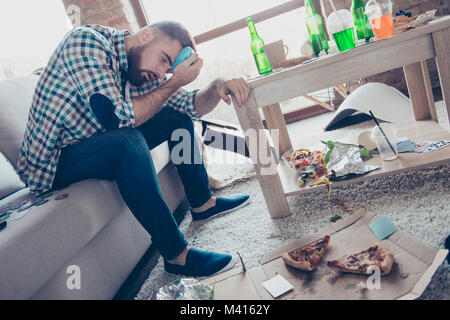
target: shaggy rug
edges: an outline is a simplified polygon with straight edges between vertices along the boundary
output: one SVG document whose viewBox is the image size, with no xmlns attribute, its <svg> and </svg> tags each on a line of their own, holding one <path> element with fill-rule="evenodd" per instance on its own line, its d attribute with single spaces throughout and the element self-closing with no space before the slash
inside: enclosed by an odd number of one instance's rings
<svg viewBox="0 0 450 320">
<path fill-rule="evenodd" d="M 337 214 L 344 218 L 348 216 L 336 203 L 327 197 L 327 192 L 321 190 L 299 196 L 289 197 L 288 202 L 293 215 L 279 219 L 271 219 L 258 181 L 251 169 L 251 164 L 243 162 L 238 165 L 239 169 L 233 168 L 244 175 L 239 179 L 235 179 L 226 187 L 215 192 L 215 196 L 230 197 L 248 193 L 251 197 L 251 204 L 237 211 L 205 221 L 193 221 L 189 212 L 179 227 L 191 245 L 206 250 L 232 253 L 239 252 L 248 268 L 256 267 L 265 253 L 303 236 L 314 233 L 330 224 L 330 218 Z M 394 175 L 333 188 L 332 197 L 338 197 L 348 206 L 386 216 L 399 228 L 432 247 L 438 249 L 444 247 L 444 242 L 450 231 L 450 199 L 449 164 Z M 139 300 L 149 299 L 160 288 L 183 277 L 165 273 L 161 256 L 157 264 L 135 298 Z M 319 133 L 313 136 L 300 135 L 293 139 L 293 145 L 309 146 L 310 142 L 328 138 L 331 133 L 337 141 L 354 143 L 356 133 L 364 129 L 371 128 L 374 124 L 367 122 L 328 133 Z M 445 261 L 437 271 L 420 299 L 450 299 L 449 266 Z M 209 170 L 234 173 L 232 164 L 227 169 L 219 170 L 220 166 L 211 166 Z M 235 265 L 240 268 L 240 264 Z"/>
</svg>

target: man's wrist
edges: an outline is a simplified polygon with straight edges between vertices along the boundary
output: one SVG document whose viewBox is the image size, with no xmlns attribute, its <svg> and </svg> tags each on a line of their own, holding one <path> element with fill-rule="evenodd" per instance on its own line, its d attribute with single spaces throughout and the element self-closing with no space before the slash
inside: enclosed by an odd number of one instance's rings
<svg viewBox="0 0 450 320">
<path fill-rule="evenodd" d="M 175 76 L 172 76 L 163 84 L 165 87 L 173 89 L 174 91 L 175 92 L 180 89 L 183 85 Z"/>
<path fill-rule="evenodd" d="M 214 87 L 216 90 L 219 89 L 220 85 L 224 83 L 225 81 L 226 83 L 226 79 L 222 77 L 218 78 L 217 78 L 212 82 L 214 83 L 212 83 Z"/>
</svg>

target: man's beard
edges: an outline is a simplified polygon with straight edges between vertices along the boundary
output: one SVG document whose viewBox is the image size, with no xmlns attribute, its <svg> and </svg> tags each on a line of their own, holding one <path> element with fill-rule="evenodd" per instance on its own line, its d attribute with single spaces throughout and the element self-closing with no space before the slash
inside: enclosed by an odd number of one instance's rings
<svg viewBox="0 0 450 320">
<path fill-rule="evenodd" d="M 131 48 L 128 55 L 128 79 L 130 83 L 134 86 L 140 87 L 141 86 L 146 82 L 146 80 L 142 75 L 140 68 L 142 54 L 143 50 L 144 52 L 145 46 L 141 46 L 136 48 Z"/>
</svg>

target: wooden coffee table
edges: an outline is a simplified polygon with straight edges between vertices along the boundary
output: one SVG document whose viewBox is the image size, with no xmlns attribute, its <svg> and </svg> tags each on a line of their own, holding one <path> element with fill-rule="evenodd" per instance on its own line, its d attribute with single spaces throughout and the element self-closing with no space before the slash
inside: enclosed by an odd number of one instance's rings
<svg viewBox="0 0 450 320">
<path fill-rule="evenodd" d="M 327 56 L 312 62 L 281 70 L 268 75 L 248 80 L 252 89 L 247 103 L 241 108 L 237 107 L 237 102 L 233 100 L 240 124 L 247 137 L 247 144 L 271 217 L 275 218 L 287 216 L 291 214 L 286 197 L 296 195 L 314 190 L 326 188 L 326 186 L 299 188 L 296 183 L 296 173 L 291 171 L 281 160 L 278 165 L 273 157 L 269 157 L 265 150 L 269 150 L 269 139 L 273 140 L 279 156 L 292 147 L 279 102 L 348 81 L 366 77 L 403 66 L 416 122 L 407 124 L 399 124 L 399 137 L 407 136 L 411 140 L 417 142 L 427 140 L 450 140 L 450 134 L 437 124 L 436 110 L 426 63 L 426 59 L 436 59 L 443 97 L 450 119 L 450 15 L 435 20 L 424 26 L 407 31 L 390 38 L 363 45 L 349 51 Z M 450 161 L 450 147 L 429 153 L 418 153 L 400 154 L 398 159 L 384 163 L 377 155 L 367 163 L 382 168 L 355 179 L 339 182 L 334 182 L 332 186 L 378 177 Z M 264 127 L 259 112 L 261 107 L 269 129 L 274 130 L 271 138 L 263 134 L 253 134 L 250 144 L 247 133 L 263 132 Z"/>
</svg>

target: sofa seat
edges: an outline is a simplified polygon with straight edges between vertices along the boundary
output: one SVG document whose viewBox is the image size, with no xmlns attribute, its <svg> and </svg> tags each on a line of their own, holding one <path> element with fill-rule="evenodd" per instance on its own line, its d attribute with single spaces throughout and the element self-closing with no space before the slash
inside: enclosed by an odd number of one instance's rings
<svg viewBox="0 0 450 320">
<path fill-rule="evenodd" d="M 26 215 L 19 220 L 11 221 L 5 229 L 0 232 L 0 299 L 78 299 L 108 299 L 112 298 L 151 244 L 150 236 L 136 220 L 122 199 L 115 181 L 99 180 L 91 179 L 72 184 L 65 189 L 54 191 L 45 204 L 31 207 Z M 157 171 L 164 197 L 170 209 L 174 211 L 184 196 L 184 192 L 170 158 L 167 141 L 150 151 Z M 72 265 L 78 266 L 80 271 L 81 289 L 71 290 L 65 284 L 70 275 L 67 268 Z M 0 207 L 8 203 L 30 199 L 29 188 L 24 188 L 1 200 Z M 57 195 L 68 194 L 67 199 L 55 200 Z M 102 285 L 97 285 L 101 281 Z"/>
<path fill-rule="evenodd" d="M 32 207 L 20 220 L 9 221 L 7 227 L 0 232 L 0 299 L 112 299 L 151 245 L 150 236 L 137 221 L 122 199 L 115 181 L 99 180 L 90 179 L 73 184 L 62 190 L 55 191 L 44 204 Z M 13 78 L 0 81 L 0 208 L 5 204 L 31 198 L 28 190 L 14 171 L 25 130 L 34 89 L 39 77 L 32 75 L 27 77 Z M 175 167 L 171 161 L 167 141 L 150 151 L 165 202 L 173 213 L 181 205 L 186 206 L 184 190 Z M 69 288 L 67 282 L 73 273 L 72 265 L 79 268 L 81 288 Z M 58 195 L 69 194 L 67 198 L 60 200 L 55 199 Z M 149 215 L 152 209 L 150 205 Z"/>
</svg>

